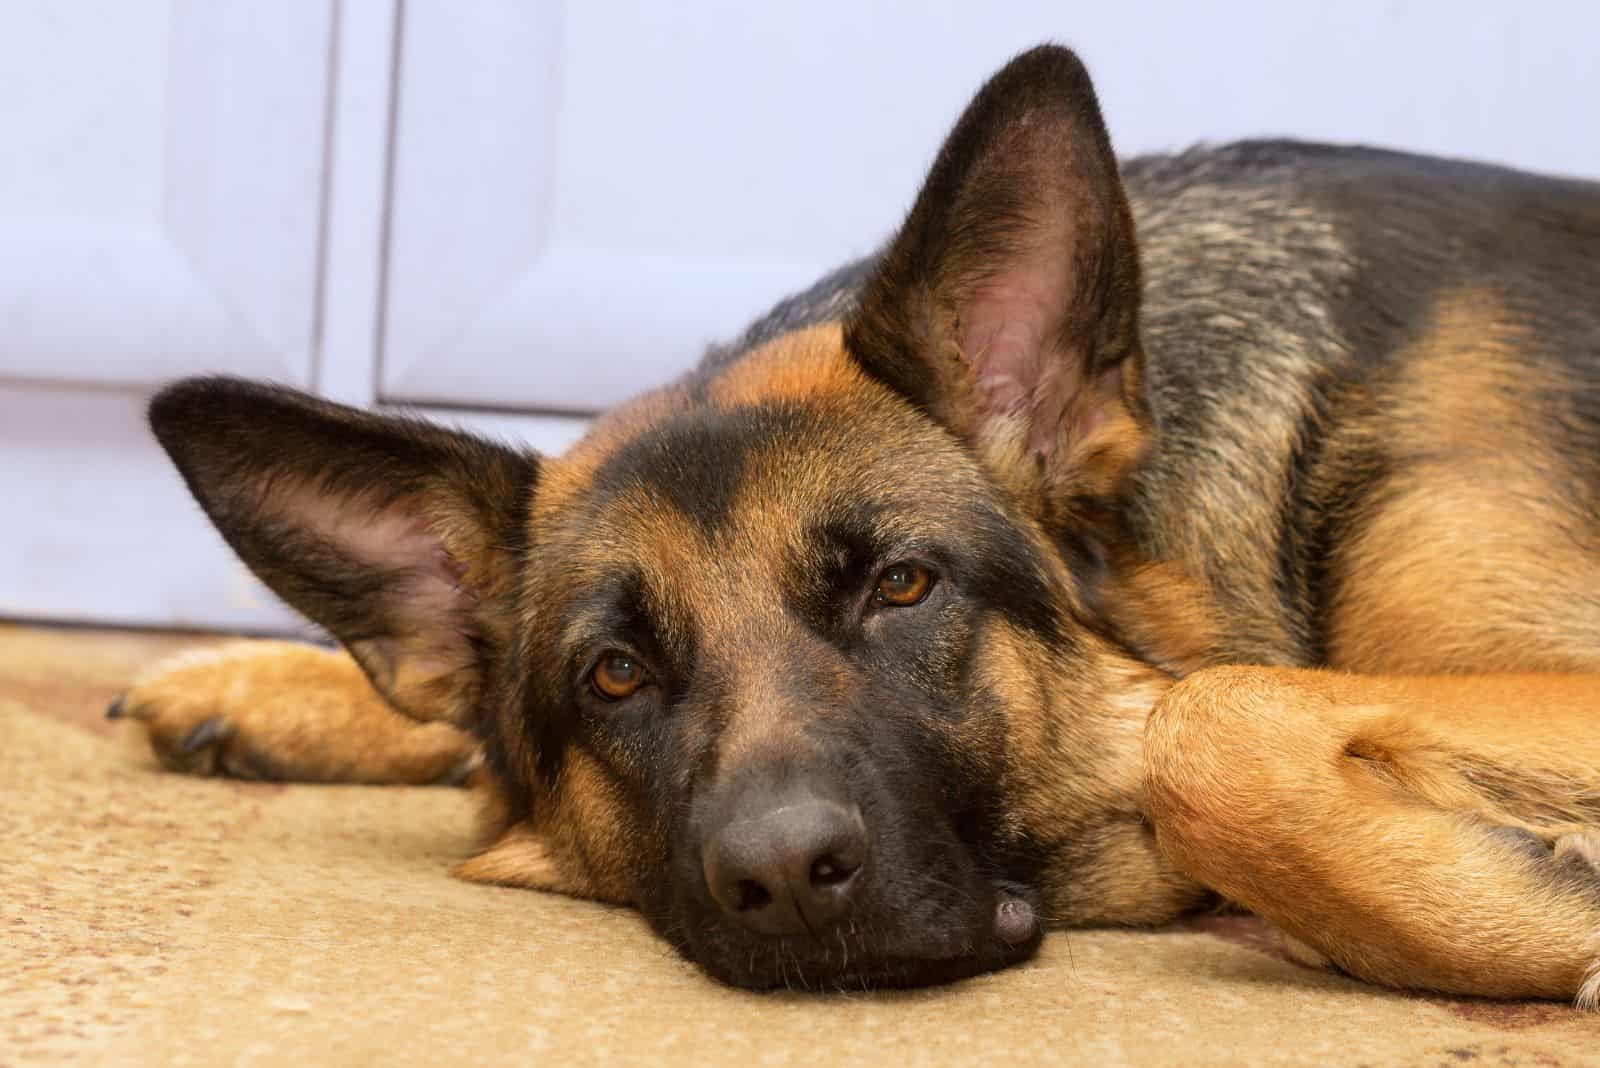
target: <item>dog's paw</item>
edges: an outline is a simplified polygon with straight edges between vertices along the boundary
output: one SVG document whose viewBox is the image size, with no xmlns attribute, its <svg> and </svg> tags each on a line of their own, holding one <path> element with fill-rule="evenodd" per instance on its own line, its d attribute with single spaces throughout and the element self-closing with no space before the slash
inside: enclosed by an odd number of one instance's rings
<svg viewBox="0 0 1600 1068">
<path fill-rule="evenodd" d="M 294 643 L 258 641 L 187 652 L 154 667 L 107 709 L 108 718 L 128 720 L 141 728 L 152 752 L 164 767 L 177 772 L 255 780 L 424 784 L 463 782 L 478 764 L 478 749 L 468 734 L 442 723 L 417 723 L 390 709 L 347 654 Z"/>
<path fill-rule="evenodd" d="M 1563 834 L 1552 843 L 1552 858 L 1563 870 L 1576 877 L 1592 881 L 1596 893 L 1600 895 L 1600 830 L 1582 830 Z M 1592 1011 L 1600 1008 L 1600 929 L 1589 939 L 1589 950 L 1593 963 L 1588 970 L 1575 1000 L 1576 1008 Z"/>
</svg>

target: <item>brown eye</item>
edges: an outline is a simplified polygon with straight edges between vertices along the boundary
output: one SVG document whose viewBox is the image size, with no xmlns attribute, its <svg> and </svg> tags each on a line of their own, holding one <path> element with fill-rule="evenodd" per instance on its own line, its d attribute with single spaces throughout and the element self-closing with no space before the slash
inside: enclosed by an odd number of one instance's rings
<svg viewBox="0 0 1600 1068">
<path fill-rule="evenodd" d="M 598 696 L 614 702 L 630 696 L 642 686 L 647 676 L 643 667 L 635 658 L 623 653 L 609 653 L 601 658 L 591 672 L 591 683 Z"/>
<path fill-rule="evenodd" d="M 898 563 L 885 570 L 879 577 L 876 588 L 875 598 L 878 603 L 901 607 L 915 605 L 924 599 L 932 585 L 933 576 L 927 568 L 911 563 Z"/>
</svg>

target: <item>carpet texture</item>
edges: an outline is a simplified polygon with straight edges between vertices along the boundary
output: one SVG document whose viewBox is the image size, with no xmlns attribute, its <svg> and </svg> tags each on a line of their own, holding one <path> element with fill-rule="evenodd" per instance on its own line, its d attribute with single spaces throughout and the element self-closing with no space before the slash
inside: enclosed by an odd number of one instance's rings
<svg viewBox="0 0 1600 1068">
<path fill-rule="evenodd" d="M 0 1063 L 215 1064 L 357 1063 L 400 1060 L 451 1063 L 694 1063 L 698 1065 L 965 1064 L 1000 1056 L 1013 1063 L 1563 1066 L 1600 1063 L 1600 1019 L 1547 1003 L 1502 1004 L 1390 993 L 1290 963 L 1266 929 L 1249 917 L 1211 916 L 1158 932 L 1053 933 L 1034 963 L 938 990 L 846 996 L 756 995 L 721 988 L 669 953 L 633 912 L 517 890 L 464 885 L 445 873 L 468 850 L 471 822 L 466 796 L 456 789 L 281 786 L 192 779 L 162 773 L 100 713 L 134 673 L 165 653 L 212 638 L 0 626 Z"/>
</svg>

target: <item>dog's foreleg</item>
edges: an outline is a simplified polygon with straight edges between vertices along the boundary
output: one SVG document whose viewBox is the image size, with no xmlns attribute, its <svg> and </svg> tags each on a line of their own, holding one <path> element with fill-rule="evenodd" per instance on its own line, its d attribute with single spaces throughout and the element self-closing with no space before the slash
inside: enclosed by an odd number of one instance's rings
<svg viewBox="0 0 1600 1068">
<path fill-rule="evenodd" d="M 1600 883 L 1592 834 L 1600 820 L 1600 678 L 1569 676 L 1499 676 L 1396 679 L 1277 669 L 1221 668 L 1202 671 L 1180 683 L 1157 704 L 1146 731 L 1147 801 L 1161 847 L 1188 875 L 1257 912 L 1352 975 L 1388 985 L 1488 996 L 1573 998 L 1592 1004 L 1600 987 Z"/>
<path fill-rule="evenodd" d="M 248 641 L 181 654 L 146 673 L 107 711 L 110 717 L 129 720 L 141 728 L 153 752 L 167 769 L 195 774 L 292 781 L 415 784 L 462 781 L 477 764 L 477 744 L 467 733 L 443 722 L 420 723 L 390 708 L 348 653 L 288 642 Z"/>
</svg>

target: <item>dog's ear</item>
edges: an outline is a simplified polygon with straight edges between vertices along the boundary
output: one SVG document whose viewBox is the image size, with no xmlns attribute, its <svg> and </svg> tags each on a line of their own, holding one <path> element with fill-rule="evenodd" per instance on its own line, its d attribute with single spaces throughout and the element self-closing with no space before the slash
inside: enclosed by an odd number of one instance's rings
<svg viewBox="0 0 1600 1068">
<path fill-rule="evenodd" d="M 172 385 L 153 398 L 149 414 L 152 428 L 205 512 L 244 562 L 278 595 L 342 642 L 389 701 L 405 714 L 467 726 L 474 722 L 486 661 L 507 645 L 525 513 L 538 470 L 536 457 L 412 419 L 372 415 L 282 388 L 223 378 L 198 378 Z"/>
<path fill-rule="evenodd" d="M 846 345 L 861 366 L 973 445 L 1001 477 L 1026 492 L 1047 492 L 1054 500 L 1102 494 L 1113 488 L 1139 451 L 1146 423 L 1138 330 L 1140 278 L 1132 218 L 1089 76 L 1072 51 L 1045 45 L 1014 59 L 979 92 L 948 136 L 902 229 L 889 246 L 846 326 Z"/>
</svg>

